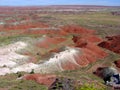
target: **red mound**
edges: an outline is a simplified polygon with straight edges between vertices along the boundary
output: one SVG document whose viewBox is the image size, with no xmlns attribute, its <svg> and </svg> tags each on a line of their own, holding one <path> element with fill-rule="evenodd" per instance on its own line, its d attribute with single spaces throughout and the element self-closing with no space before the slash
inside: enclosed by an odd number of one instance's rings
<svg viewBox="0 0 120 90">
<path fill-rule="evenodd" d="M 49 87 L 50 86 L 55 82 L 56 78 L 56 76 L 54 75 L 48 75 L 34 74 L 28 74 L 24 76 L 23 75 L 23 79 L 28 80 L 33 80 L 40 84 L 45 85 Z"/>
<path fill-rule="evenodd" d="M 96 43 L 101 41 L 103 40 L 98 37 L 94 35 L 82 35 L 84 36 L 80 35 L 82 36 L 73 36 L 73 38 L 72 39 L 75 44 L 82 47 L 82 44 L 84 47 L 84 44 L 88 43 L 86 42 Z"/>
<path fill-rule="evenodd" d="M 80 65 L 81 61 L 85 61 L 83 63 L 83 65 L 86 65 L 90 63 L 94 62 L 98 59 L 101 59 L 107 56 L 107 53 L 105 52 L 95 44 L 100 41 L 102 40 L 96 36 L 91 35 L 89 36 L 84 37 L 78 36 L 73 36 L 73 39 L 72 39 L 75 44 L 75 46 L 81 48 L 82 52 L 82 57 L 81 55 L 77 61 L 77 63 L 79 63 Z"/>
<path fill-rule="evenodd" d="M 94 36 L 94 38 L 93 38 L 93 35 L 92 38 L 90 36 L 87 37 L 87 36 L 85 38 L 84 37 L 80 37 L 80 36 L 73 36 L 73 39 L 72 39 L 76 46 L 77 47 L 83 48 L 83 50 L 86 50 L 88 52 L 87 50 L 92 51 L 94 54 L 96 54 L 96 56 L 98 56 L 99 58 L 102 58 L 105 57 L 107 54 L 103 50 L 101 50 L 101 48 L 98 47 L 96 44 L 96 42 L 98 42 L 102 40 L 99 38 L 95 36 Z M 88 49 L 86 50 L 86 49 Z M 90 53 L 89 54 L 90 54 Z M 92 53 L 91 54 L 92 54 Z"/>
<path fill-rule="evenodd" d="M 120 60 L 118 60 L 114 62 L 117 67 L 120 68 Z"/>
<path fill-rule="evenodd" d="M 107 38 L 107 41 L 104 41 L 98 44 L 98 46 L 108 49 L 116 53 L 120 54 L 120 35 L 116 35 L 118 36 L 105 37 Z"/>
</svg>

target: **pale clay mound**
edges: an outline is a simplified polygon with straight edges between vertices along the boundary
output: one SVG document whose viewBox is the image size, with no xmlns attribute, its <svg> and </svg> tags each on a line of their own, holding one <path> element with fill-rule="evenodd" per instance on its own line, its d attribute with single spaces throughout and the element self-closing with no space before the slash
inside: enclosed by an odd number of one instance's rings
<svg viewBox="0 0 120 90">
<path fill-rule="evenodd" d="M 18 42 L 17 42 L 13 44 L 8 45 L 3 47 L 0 47 L 0 75 L 5 75 L 7 73 L 11 73 L 16 71 L 17 70 L 12 68 L 16 68 L 15 67 L 20 65 L 18 64 L 24 60 L 26 60 L 30 57 L 22 55 L 21 55 L 15 52 L 25 48 L 27 45 L 26 43 L 20 41 Z M 23 69 L 21 70 L 20 68 L 18 71 L 23 71 Z M 26 65 L 27 68 L 29 66 Z M 30 65 L 32 66 L 31 63 Z M 24 71 L 25 70 L 27 69 L 24 69 Z M 22 67 L 24 68 L 26 67 L 24 67 Z"/>
<path fill-rule="evenodd" d="M 16 43 L 8 45 L 9 46 L 1 47 L 0 50 L 0 67 L 5 66 L 9 67 L 13 67 L 17 64 L 17 60 L 23 59 L 27 59 L 28 57 L 23 55 L 17 54 L 16 51 L 20 50 L 26 47 L 28 45 L 23 42 L 16 42 Z"/>
</svg>

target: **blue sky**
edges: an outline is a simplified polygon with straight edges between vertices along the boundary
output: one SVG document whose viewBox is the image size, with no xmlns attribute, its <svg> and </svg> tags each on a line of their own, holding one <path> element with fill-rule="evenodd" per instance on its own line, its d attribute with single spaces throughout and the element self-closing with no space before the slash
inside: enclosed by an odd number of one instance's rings
<svg viewBox="0 0 120 90">
<path fill-rule="evenodd" d="M 120 0 L 0 0 L 0 6 L 27 6 L 31 5 L 29 6 L 40 5 L 75 5 L 73 4 L 82 5 L 100 5 L 115 6 L 120 6 Z"/>
</svg>

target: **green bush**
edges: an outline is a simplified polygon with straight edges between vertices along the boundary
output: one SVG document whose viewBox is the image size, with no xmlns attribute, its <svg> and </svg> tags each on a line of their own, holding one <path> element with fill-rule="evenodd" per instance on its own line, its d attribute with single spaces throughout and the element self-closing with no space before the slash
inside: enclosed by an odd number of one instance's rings
<svg viewBox="0 0 120 90">
<path fill-rule="evenodd" d="M 76 88 L 76 90 L 104 90 L 104 88 L 98 88 L 94 86 L 96 85 L 92 84 L 84 84 L 84 85 Z"/>
<path fill-rule="evenodd" d="M 80 88 L 80 90 L 96 90 L 96 87 L 95 89 L 94 85 L 85 84 L 85 85 Z"/>
</svg>

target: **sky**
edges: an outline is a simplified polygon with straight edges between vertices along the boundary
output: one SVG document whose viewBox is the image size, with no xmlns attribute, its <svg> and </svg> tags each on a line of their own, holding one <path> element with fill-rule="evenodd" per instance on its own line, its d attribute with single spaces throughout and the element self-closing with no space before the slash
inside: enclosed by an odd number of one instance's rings
<svg viewBox="0 0 120 90">
<path fill-rule="evenodd" d="M 120 0 L 0 0 L 0 6 L 32 6 L 47 5 L 98 5 L 113 6 L 120 6 Z"/>
</svg>

